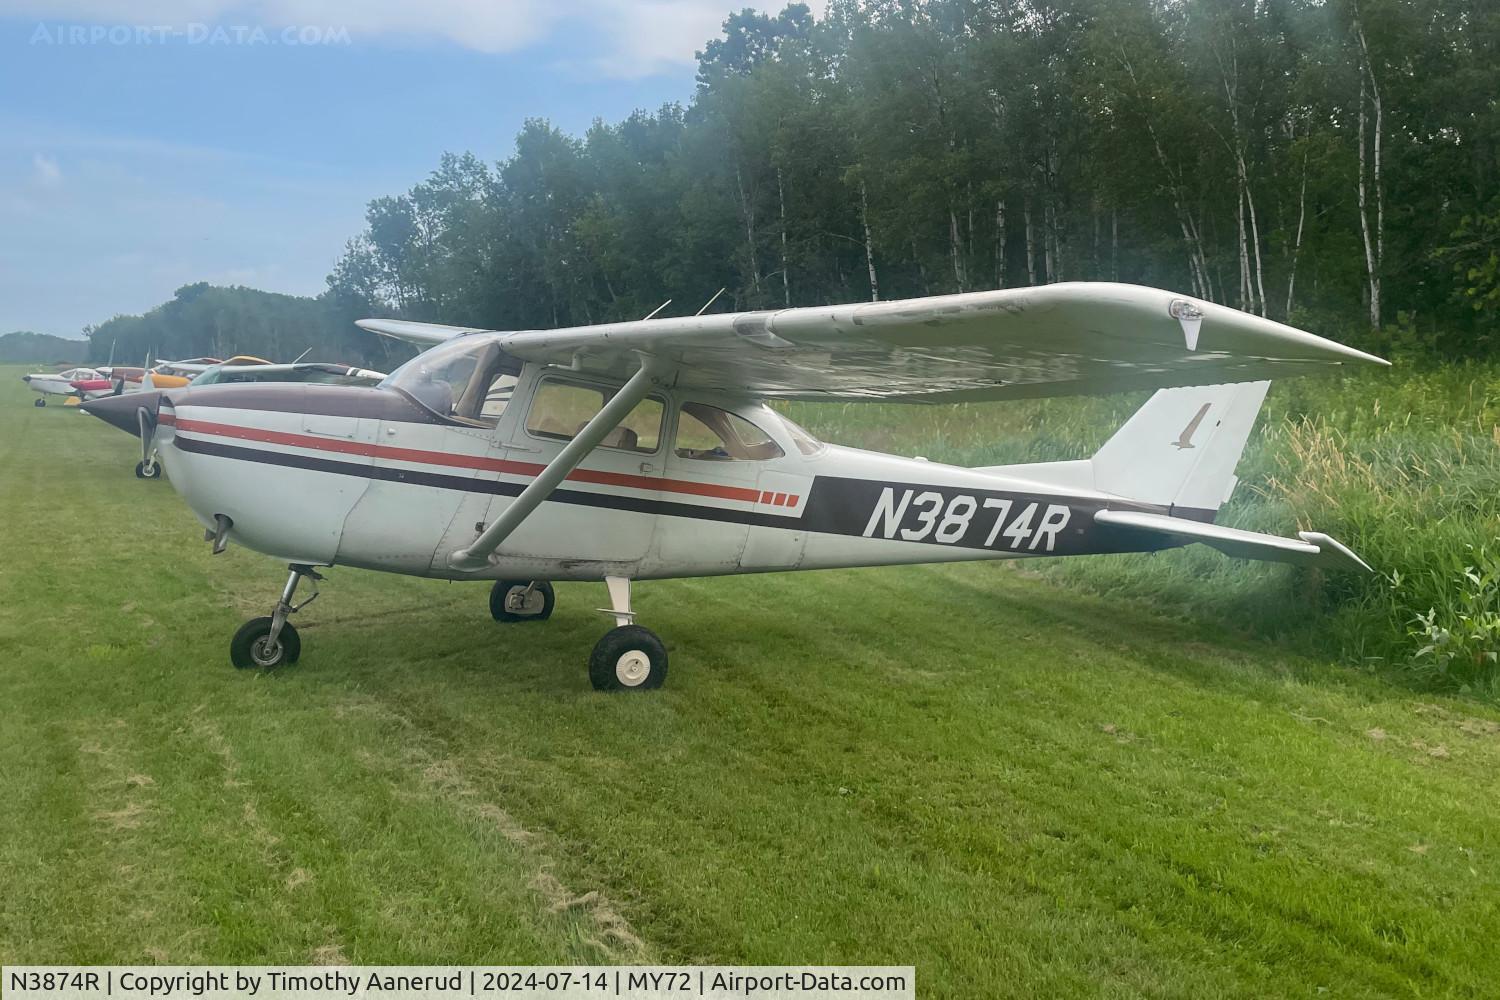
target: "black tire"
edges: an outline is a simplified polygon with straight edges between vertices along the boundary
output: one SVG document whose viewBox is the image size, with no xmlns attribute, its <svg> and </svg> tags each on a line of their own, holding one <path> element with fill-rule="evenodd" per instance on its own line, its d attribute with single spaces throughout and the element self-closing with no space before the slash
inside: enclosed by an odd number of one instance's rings
<svg viewBox="0 0 1500 1000">
<path fill-rule="evenodd" d="M 46 400 L 42 397 L 38 397 L 34 402 L 34 407 L 46 407 Z"/>
<path fill-rule="evenodd" d="M 297 662 L 300 655 L 300 638 L 295 628 L 289 623 L 283 624 L 275 650 L 267 650 L 264 646 L 264 641 L 270 634 L 272 618 L 265 616 L 252 619 L 243 624 L 232 639 L 230 647 L 230 658 L 234 668 L 270 670 L 283 665 Z"/>
<path fill-rule="evenodd" d="M 135 472 L 135 476 L 139 479 L 156 479 L 161 477 L 162 472 L 160 463 L 153 463 L 148 472 L 144 461 L 136 463 Z"/>
<path fill-rule="evenodd" d="M 532 581 L 497 581 L 492 588 L 489 601 L 492 617 L 499 622 L 541 621 L 550 618 L 555 604 L 555 595 L 552 585 L 546 581 L 536 581 L 530 596 L 527 600 L 527 610 L 518 612 L 506 608 L 506 596 L 517 590 L 524 591 Z"/>
<path fill-rule="evenodd" d="M 668 653 L 661 640 L 650 630 L 638 625 L 627 625 L 611 629 L 595 646 L 590 657 L 589 672 L 592 686 L 599 691 L 628 691 L 660 688 L 665 683 L 668 667 Z"/>
</svg>

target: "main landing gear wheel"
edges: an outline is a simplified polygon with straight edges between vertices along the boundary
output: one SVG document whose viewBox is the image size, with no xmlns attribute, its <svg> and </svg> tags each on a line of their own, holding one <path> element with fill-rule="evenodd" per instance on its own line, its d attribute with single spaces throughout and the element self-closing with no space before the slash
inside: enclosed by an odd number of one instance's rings
<svg viewBox="0 0 1500 1000">
<path fill-rule="evenodd" d="M 34 407 L 46 407 L 46 402 L 45 398 L 38 397 L 34 402 Z"/>
<path fill-rule="evenodd" d="M 231 641 L 230 651 L 231 661 L 236 669 L 256 669 L 269 670 L 285 664 L 295 663 L 300 655 L 300 639 L 295 627 L 284 622 L 277 637 L 270 637 L 274 618 L 266 616 L 252 619 L 241 626 Z"/>
<path fill-rule="evenodd" d="M 643 690 L 659 688 L 665 682 L 668 666 L 668 654 L 661 640 L 647 628 L 634 624 L 615 627 L 597 643 L 592 652 L 589 665 L 590 679 L 594 689 L 602 691 Z"/>
<path fill-rule="evenodd" d="M 149 466 L 144 462 L 138 462 L 135 468 L 135 476 L 139 479 L 156 479 L 161 477 L 161 467 L 159 463 L 153 463 Z"/>
<path fill-rule="evenodd" d="M 312 602 L 318 595 L 317 584 L 322 578 L 311 565 L 292 563 L 288 580 L 271 616 L 254 618 L 242 625 L 230 643 L 230 660 L 235 668 L 268 670 L 297 661 L 300 655 L 300 637 L 287 618 Z M 293 603 L 298 584 L 305 577 L 313 581 L 313 593 L 299 605 Z"/>
<path fill-rule="evenodd" d="M 549 581 L 496 581 L 490 595 L 490 608 L 493 618 L 499 622 L 539 621 L 549 618 L 555 605 L 555 593 Z"/>
</svg>

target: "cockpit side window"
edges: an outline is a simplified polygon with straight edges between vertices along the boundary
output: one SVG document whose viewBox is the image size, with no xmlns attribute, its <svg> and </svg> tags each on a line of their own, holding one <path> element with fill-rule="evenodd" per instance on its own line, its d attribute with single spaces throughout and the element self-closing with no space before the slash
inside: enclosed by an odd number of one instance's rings
<svg viewBox="0 0 1500 1000">
<path fill-rule="evenodd" d="M 538 383 L 526 422 L 526 430 L 535 437 L 568 442 L 601 410 L 613 393 L 597 387 L 547 378 Z M 646 397 L 600 442 L 600 447 L 653 454 L 659 447 L 665 406 L 659 398 Z"/>
<path fill-rule="evenodd" d="M 736 414 L 703 403 L 685 402 L 681 406 L 674 446 L 674 454 L 680 458 L 708 461 L 763 461 L 782 457 L 785 453 L 770 435 L 750 421 Z"/>
</svg>

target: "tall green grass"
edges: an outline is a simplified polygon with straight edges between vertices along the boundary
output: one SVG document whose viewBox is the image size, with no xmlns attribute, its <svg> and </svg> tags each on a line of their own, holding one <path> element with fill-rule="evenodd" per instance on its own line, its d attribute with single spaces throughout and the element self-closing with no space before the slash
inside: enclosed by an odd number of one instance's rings
<svg viewBox="0 0 1500 1000">
<path fill-rule="evenodd" d="M 1241 630 L 1400 674 L 1416 685 L 1500 697 L 1500 365 L 1469 364 L 1422 370 L 1394 370 L 1339 377 L 1307 378 L 1275 384 L 1239 467 L 1240 485 L 1218 520 L 1234 526 L 1283 534 L 1302 529 L 1322 530 L 1347 543 L 1377 570 L 1367 576 L 1234 561 L 1201 546 L 1154 554 L 1048 561 L 1042 571 L 1075 586 L 1149 601 L 1188 616 L 1211 618 Z M 1085 457 L 1098 447 L 1145 397 L 1131 396 L 938 406 L 800 404 L 789 409 L 794 418 L 830 441 L 972 466 Z"/>
</svg>

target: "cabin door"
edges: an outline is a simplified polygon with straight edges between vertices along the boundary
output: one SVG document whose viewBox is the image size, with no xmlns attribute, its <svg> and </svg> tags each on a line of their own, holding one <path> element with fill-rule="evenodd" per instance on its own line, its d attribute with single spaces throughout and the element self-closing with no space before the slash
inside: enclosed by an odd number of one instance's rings
<svg viewBox="0 0 1500 1000">
<path fill-rule="evenodd" d="M 574 567 L 570 575 L 585 578 L 608 574 L 633 576 L 649 550 L 656 531 L 666 406 L 663 397 L 648 396 L 588 455 L 577 469 L 501 544 L 500 555 L 507 558 L 561 561 Z M 488 509 L 491 521 L 549 464 L 618 389 L 620 385 L 566 373 L 529 369 L 523 375 L 524 411 L 512 419 L 496 496 Z M 513 408 L 522 409 L 520 398 Z"/>
</svg>

